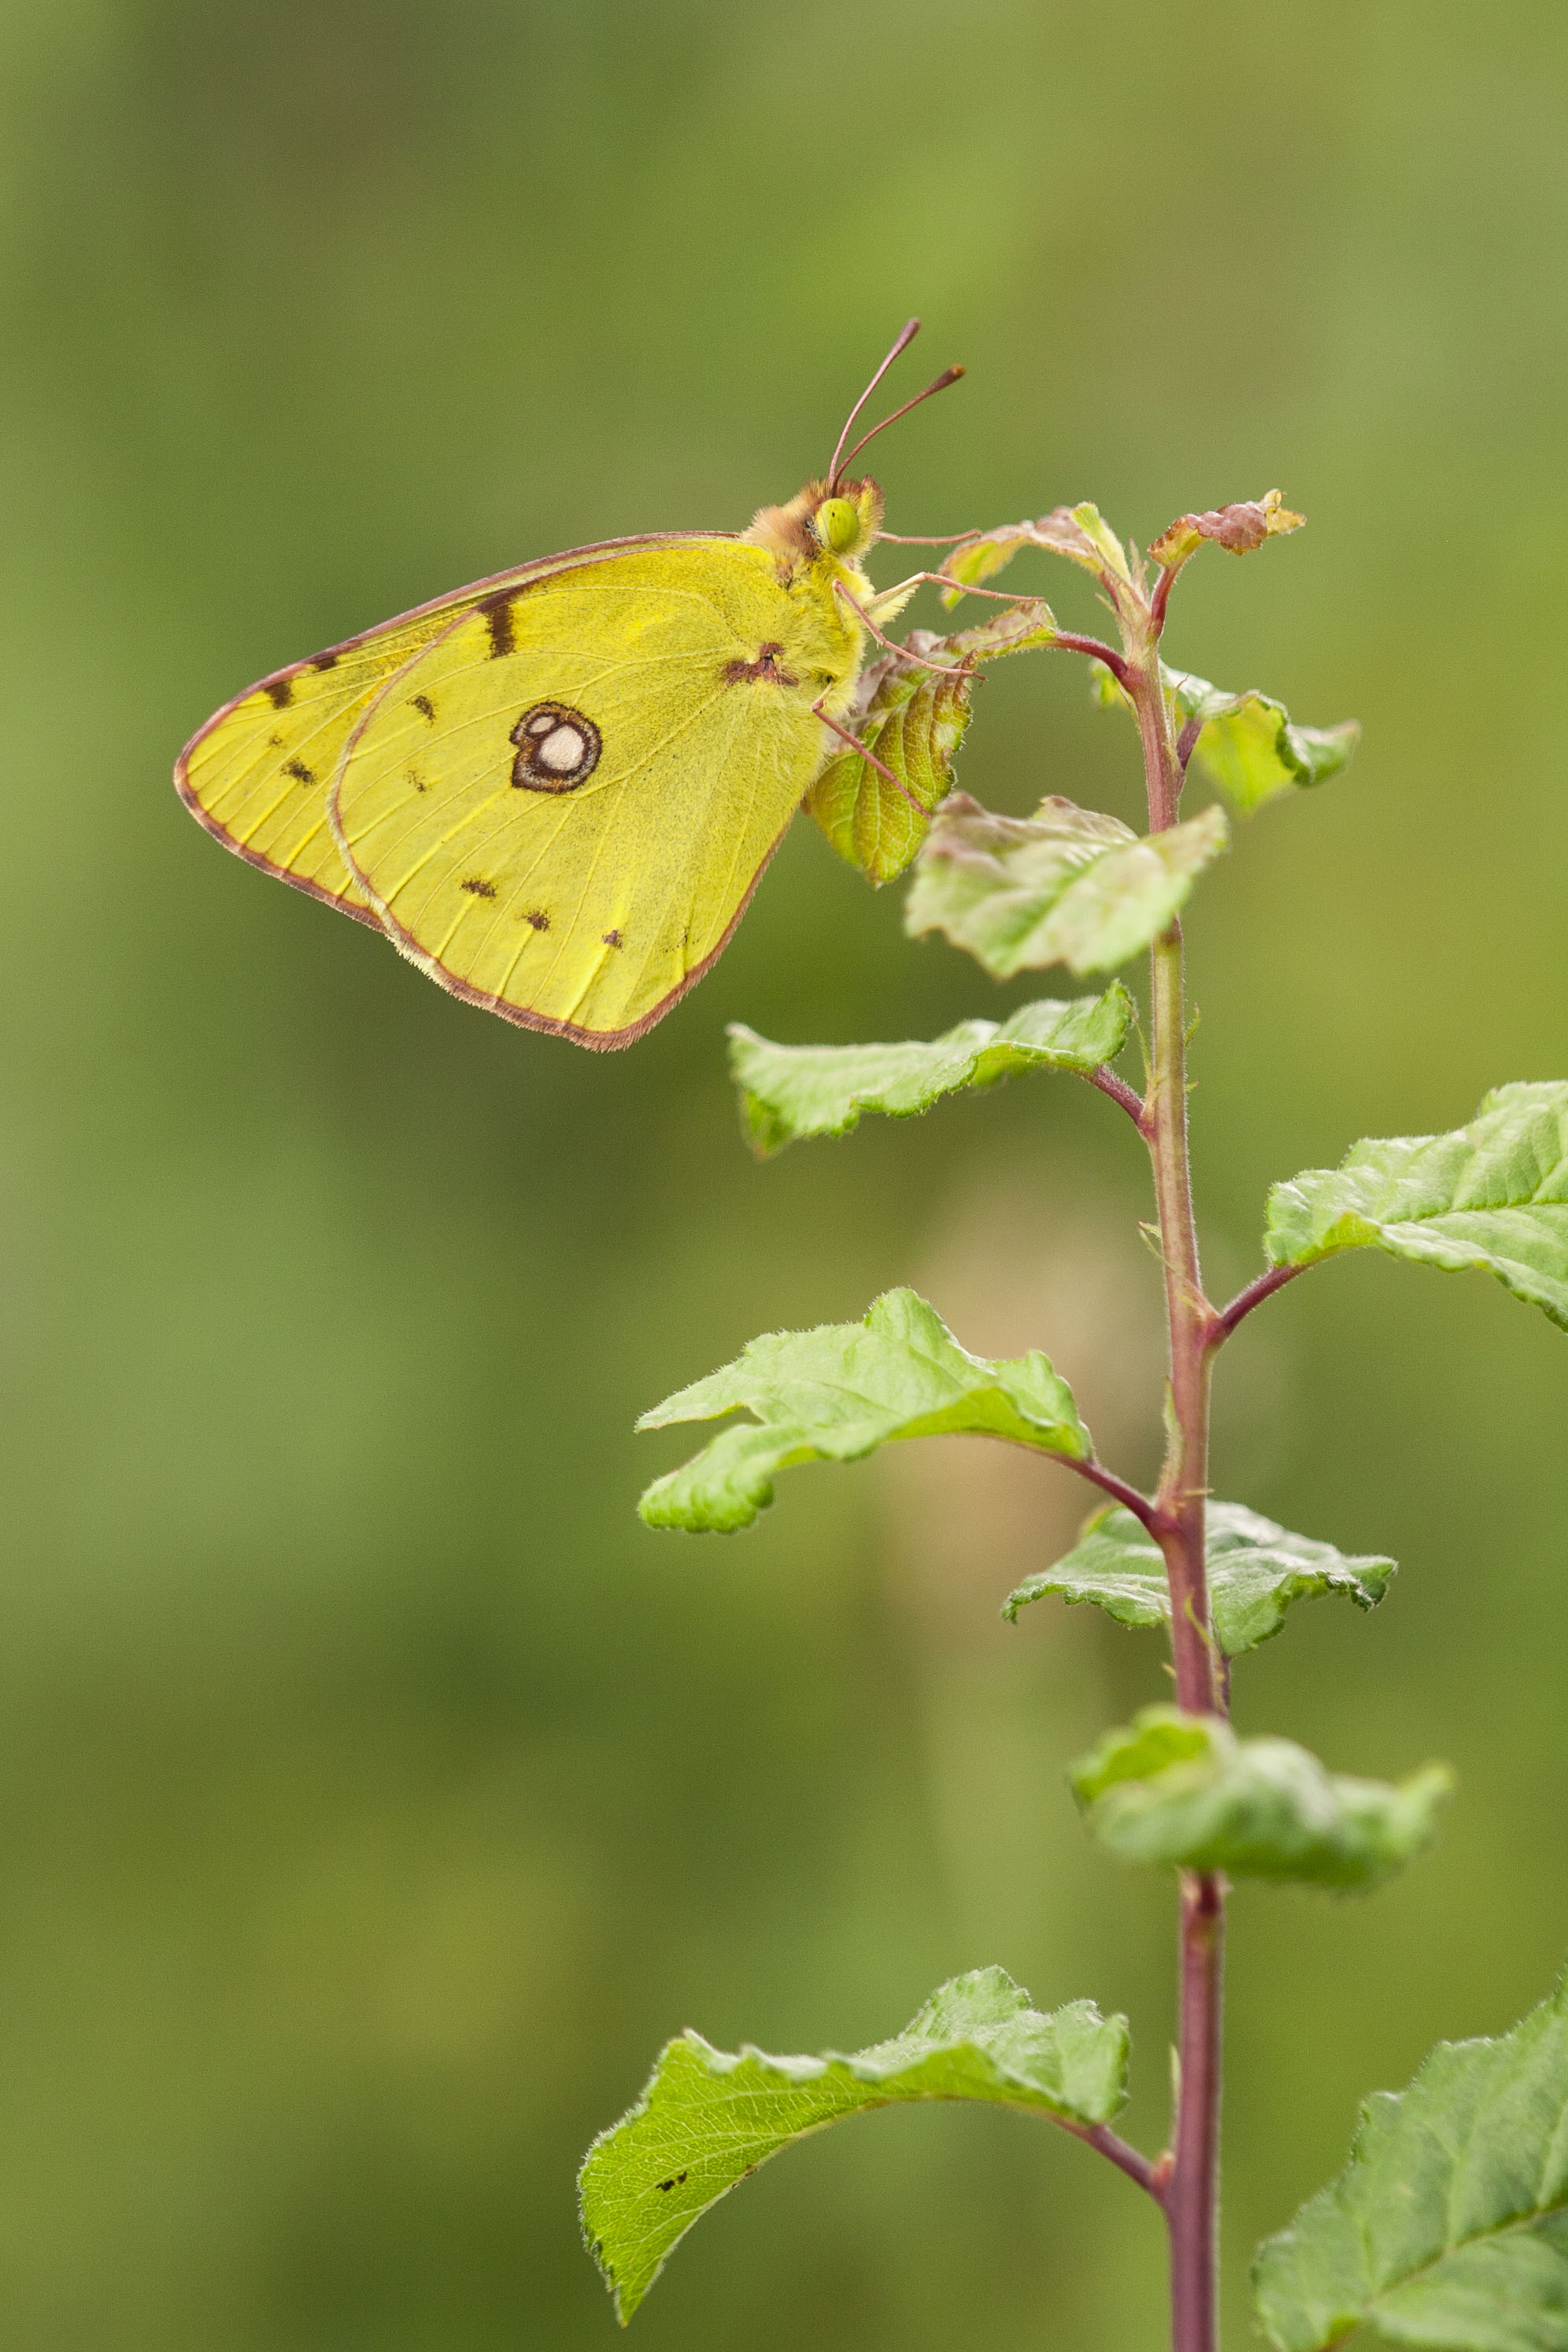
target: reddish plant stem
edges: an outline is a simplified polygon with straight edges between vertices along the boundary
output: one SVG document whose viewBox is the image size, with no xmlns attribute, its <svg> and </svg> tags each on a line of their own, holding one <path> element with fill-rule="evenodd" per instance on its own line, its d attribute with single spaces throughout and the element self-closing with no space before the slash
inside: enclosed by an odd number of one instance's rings
<svg viewBox="0 0 1568 2352">
<path fill-rule="evenodd" d="M 1219 1875 L 1183 1873 L 1181 1895 L 1180 2086 L 1174 2161 L 1166 2198 L 1170 2248 L 1173 2352 L 1211 2352 L 1217 2344 L 1218 2171 L 1222 2050 L 1225 1882 Z"/>
<path fill-rule="evenodd" d="M 1152 1076 L 1148 1100 L 1168 1326 L 1170 1433 L 1165 1463 L 1156 1498 L 1156 1521 L 1172 1592 L 1176 1699 L 1189 1712 L 1223 1711 L 1209 1620 L 1205 1546 L 1210 1361 L 1216 1318 L 1203 1293 L 1191 1198 L 1187 1133 L 1183 945 L 1179 924 L 1173 924 L 1152 950 Z"/>
<path fill-rule="evenodd" d="M 1126 661 L 1109 646 L 1095 637 L 1058 630 L 1047 649 L 1077 652 L 1100 662 L 1109 669 L 1124 690 L 1131 692 L 1133 683 L 1131 670 Z"/>
<path fill-rule="evenodd" d="M 1165 1287 L 1169 1347 L 1169 1439 L 1153 1520 L 1169 1579 L 1177 1702 L 1191 1712 L 1226 1712 L 1223 1666 L 1210 1630 L 1205 1560 L 1209 1376 L 1219 1321 L 1203 1291 L 1192 1199 L 1187 1121 L 1186 1024 L 1182 931 L 1174 921 L 1152 950 L 1152 1066 L 1144 1124 L 1153 1168 Z M 1180 2078 L 1171 2171 L 1164 2199 L 1170 2239 L 1173 2352 L 1215 2352 L 1219 2133 L 1225 1895 L 1219 1876 L 1183 1874 L 1180 1956 Z M 1176 821 L 1182 782 L 1152 631 L 1132 674 L 1131 692 L 1144 751 L 1151 829 L 1162 831 Z"/>
<path fill-rule="evenodd" d="M 1155 1504 L 1151 1498 L 1091 1456 L 1075 1457 L 1064 1453 L 1051 1453 L 1045 1457 L 1079 1475 L 1130 1511 L 1158 1540 Z M 1025 1441 L 1009 1439 L 1004 1441 L 1019 1446 L 1039 1459 L 1039 1449 Z"/>
<path fill-rule="evenodd" d="M 1146 1133 L 1145 1106 L 1142 1097 L 1128 1084 L 1104 1065 L 1086 1074 L 1089 1083 L 1104 1093 L 1125 1111 L 1142 1133 Z"/>
<path fill-rule="evenodd" d="M 1237 1326 L 1258 1305 L 1306 1269 L 1300 1265 L 1289 1265 L 1272 1267 L 1246 1286 L 1216 1317 L 1215 1345 L 1228 1338 Z"/>
<path fill-rule="evenodd" d="M 1146 1496 L 1092 1458 L 1085 1460 L 1058 1455 L 1058 1459 L 1128 1509 L 1152 1534 L 1156 1532 L 1156 1507 Z"/>
<path fill-rule="evenodd" d="M 1067 2130 L 1098 2150 L 1163 2206 L 1165 2200 L 1166 2176 L 1159 2160 L 1151 2160 L 1107 2126 L 1083 2126 L 1064 2118 L 1058 2118 Z"/>
</svg>

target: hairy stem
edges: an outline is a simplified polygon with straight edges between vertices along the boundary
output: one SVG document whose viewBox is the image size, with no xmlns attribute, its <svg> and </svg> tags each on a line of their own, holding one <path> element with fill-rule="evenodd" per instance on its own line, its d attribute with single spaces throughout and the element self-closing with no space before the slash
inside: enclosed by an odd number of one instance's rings
<svg viewBox="0 0 1568 2352">
<path fill-rule="evenodd" d="M 1169 1342 L 1168 1451 L 1155 1502 L 1154 1525 L 1169 1578 L 1177 1701 L 1188 1711 L 1226 1713 L 1224 1668 L 1210 1629 L 1205 1546 L 1210 1365 L 1218 1321 L 1203 1291 L 1192 1199 L 1187 1121 L 1186 1016 L 1182 930 L 1175 921 L 1152 948 L 1151 1076 L 1144 1118 L 1155 1182 Z M 1164 2200 L 1170 2231 L 1173 2352 L 1215 2352 L 1219 2133 L 1225 1895 L 1219 1876 L 1183 1874 L 1180 1957 L 1180 2078 L 1172 2168 Z M 1132 690 L 1144 752 L 1151 828 L 1161 831 L 1176 822 L 1183 777 L 1161 683 L 1155 642 L 1149 642 L 1137 667 Z"/>
<path fill-rule="evenodd" d="M 1142 1132 L 1145 1132 L 1145 1107 L 1142 1097 L 1105 1065 L 1087 1073 L 1088 1081 L 1118 1103 Z"/>
<path fill-rule="evenodd" d="M 1166 2199 L 1171 2252 L 1173 2352 L 1213 2352 L 1217 2344 L 1218 2198 L 1225 1920 L 1225 1885 L 1221 1876 L 1183 1873 L 1181 1895 L 1180 2085 L 1174 2160 Z"/>
<path fill-rule="evenodd" d="M 1152 1533 L 1155 1532 L 1155 1507 L 1148 1497 L 1094 1459 L 1082 1460 L 1062 1455 L 1058 1459 L 1131 1512 Z"/>
<path fill-rule="evenodd" d="M 1306 1269 L 1300 1265 L 1288 1265 L 1270 1268 L 1245 1287 L 1218 1316 L 1215 1332 L 1215 1345 L 1228 1338 L 1241 1321 L 1269 1296 Z"/>
<path fill-rule="evenodd" d="M 1148 2158 L 1108 2126 L 1081 2125 L 1060 2117 L 1063 2127 L 1103 2155 L 1162 2205 L 1165 2199 L 1165 2178 L 1159 2162 Z"/>
</svg>

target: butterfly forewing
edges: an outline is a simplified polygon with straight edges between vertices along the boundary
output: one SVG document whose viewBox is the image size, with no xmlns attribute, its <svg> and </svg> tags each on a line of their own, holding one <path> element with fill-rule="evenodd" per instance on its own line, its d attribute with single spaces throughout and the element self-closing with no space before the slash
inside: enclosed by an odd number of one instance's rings
<svg viewBox="0 0 1568 2352">
<path fill-rule="evenodd" d="M 638 539 L 532 563 L 455 591 L 263 680 L 216 712 L 186 745 L 174 772 L 181 797 L 208 832 L 248 861 L 374 926 L 378 918 L 336 848 L 327 816 L 327 790 L 353 730 L 379 689 L 417 650 L 435 642 L 456 617 L 510 584 L 616 548 L 667 543 Z"/>
<path fill-rule="evenodd" d="M 603 1046 L 626 1044 L 657 1020 L 720 951 L 823 758 L 826 738 L 809 705 L 854 669 L 857 653 L 830 597 L 791 595 L 762 548 L 721 539 L 625 552 L 521 583 L 461 615 L 382 688 L 349 738 L 331 797 L 335 837 L 395 940 L 446 987 L 514 1019 Z"/>
</svg>

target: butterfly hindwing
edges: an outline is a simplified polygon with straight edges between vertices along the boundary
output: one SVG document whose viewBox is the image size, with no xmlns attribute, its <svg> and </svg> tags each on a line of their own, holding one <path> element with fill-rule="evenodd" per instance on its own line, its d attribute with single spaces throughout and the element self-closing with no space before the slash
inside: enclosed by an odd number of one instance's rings
<svg viewBox="0 0 1568 2352">
<path fill-rule="evenodd" d="M 383 686 L 349 737 L 330 799 L 335 838 L 394 940 L 447 988 L 518 1021 L 602 1046 L 625 1045 L 656 1021 L 720 952 L 823 758 L 827 740 L 810 704 L 852 673 L 859 652 L 830 597 L 791 594 L 763 548 L 719 537 L 612 552 L 518 582 L 462 614 Z"/>
</svg>

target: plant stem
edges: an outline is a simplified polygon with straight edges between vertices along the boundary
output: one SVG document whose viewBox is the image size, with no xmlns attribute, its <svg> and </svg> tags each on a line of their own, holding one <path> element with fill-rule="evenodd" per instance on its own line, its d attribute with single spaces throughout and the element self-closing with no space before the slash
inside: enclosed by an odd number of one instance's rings
<svg viewBox="0 0 1568 2352">
<path fill-rule="evenodd" d="M 1145 1108 L 1142 1099 L 1132 1087 L 1106 1066 L 1101 1066 L 1086 1074 L 1089 1081 L 1123 1108 L 1142 1133 L 1145 1131 Z"/>
<path fill-rule="evenodd" d="M 1165 2193 L 1164 2177 L 1158 2163 L 1150 2160 L 1108 2126 L 1080 2125 L 1062 2118 L 1063 2127 L 1103 2155 L 1163 2206 Z"/>
<path fill-rule="evenodd" d="M 1173 2352 L 1214 2352 L 1217 2343 L 1218 2201 L 1225 1918 L 1225 1885 L 1220 1875 L 1182 1874 L 1180 2027 L 1181 2074 L 1174 2160 L 1166 2204 L 1170 2241 Z"/>
<path fill-rule="evenodd" d="M 1246 1286 L 1218 1316 L 1215 1340 L 1216 1345 L 1228 1338 L 1241 1321 L 1262 1301 L 1306 1269 L 1300 1265 L 1288 1265 L 1270 1268 Z"/>
<path fill-rule="evenodd" d="M 1149 1498 L 1093 1458 L 1079 1459 L 1060 1454 L 1058 1460 L 1103 1491 L 1132 1514 L 1152 1533 L 1156 1533 L 1155 1507 Z"/>
<path fill-rule="evenodd" d="M 1176 1698 L 1187 1711 L 1226 1713 L 1223 1667 L 1210 1629 L 1205 1545 L 1210 1364 L 1219 1321 L 1203 1292 L 1192 1200 L 1187 1120 L 1186 1019 L 1182 931 L 1174 921 L 1152 950 L 1152 1043 L 1145 1126 L 1153 1169 L 1166 1297 L 1169 1351 L 1169 1433 L 1165 1463 L 1155 1501 L 1155 1523 L 1170 1584 Z M 1173 2352 L 1215 2352 L 1219 2135 L 1225 1889 L 1218 1874 L 1183 1874 L 1180 1952 L 1180 2074 L 1172 2170 L 1164 2201 L 1170 2233 Z M 1151 828 L 1161 831 L 1177 821 L 1182 777 L 1159 674 L 1157 642 L 1153 636 L 1139 652 L 1131 691 L 1143 744 Z"/>
<path fill-rule="evenodd" d="M 1203 1294 L 1192 1205 L 1187 1132 L 1183 944 L 1179 924 L 1173 924 L 1152 950 L 1152 1074 L 1149 1098 L 1153 1131 L 1151 1139 L 1165 1286 L 1169 1348 L 1169 1444 L 1156 1499 L 1157 1519 L 1172 1594 L 1176 1696 L 1181 1706 L 1193 1712 L 1224 1712 L 1209 1620 L 1205 1549 L 1210 1354 L 1215 1317 Z"/>
</svg>

